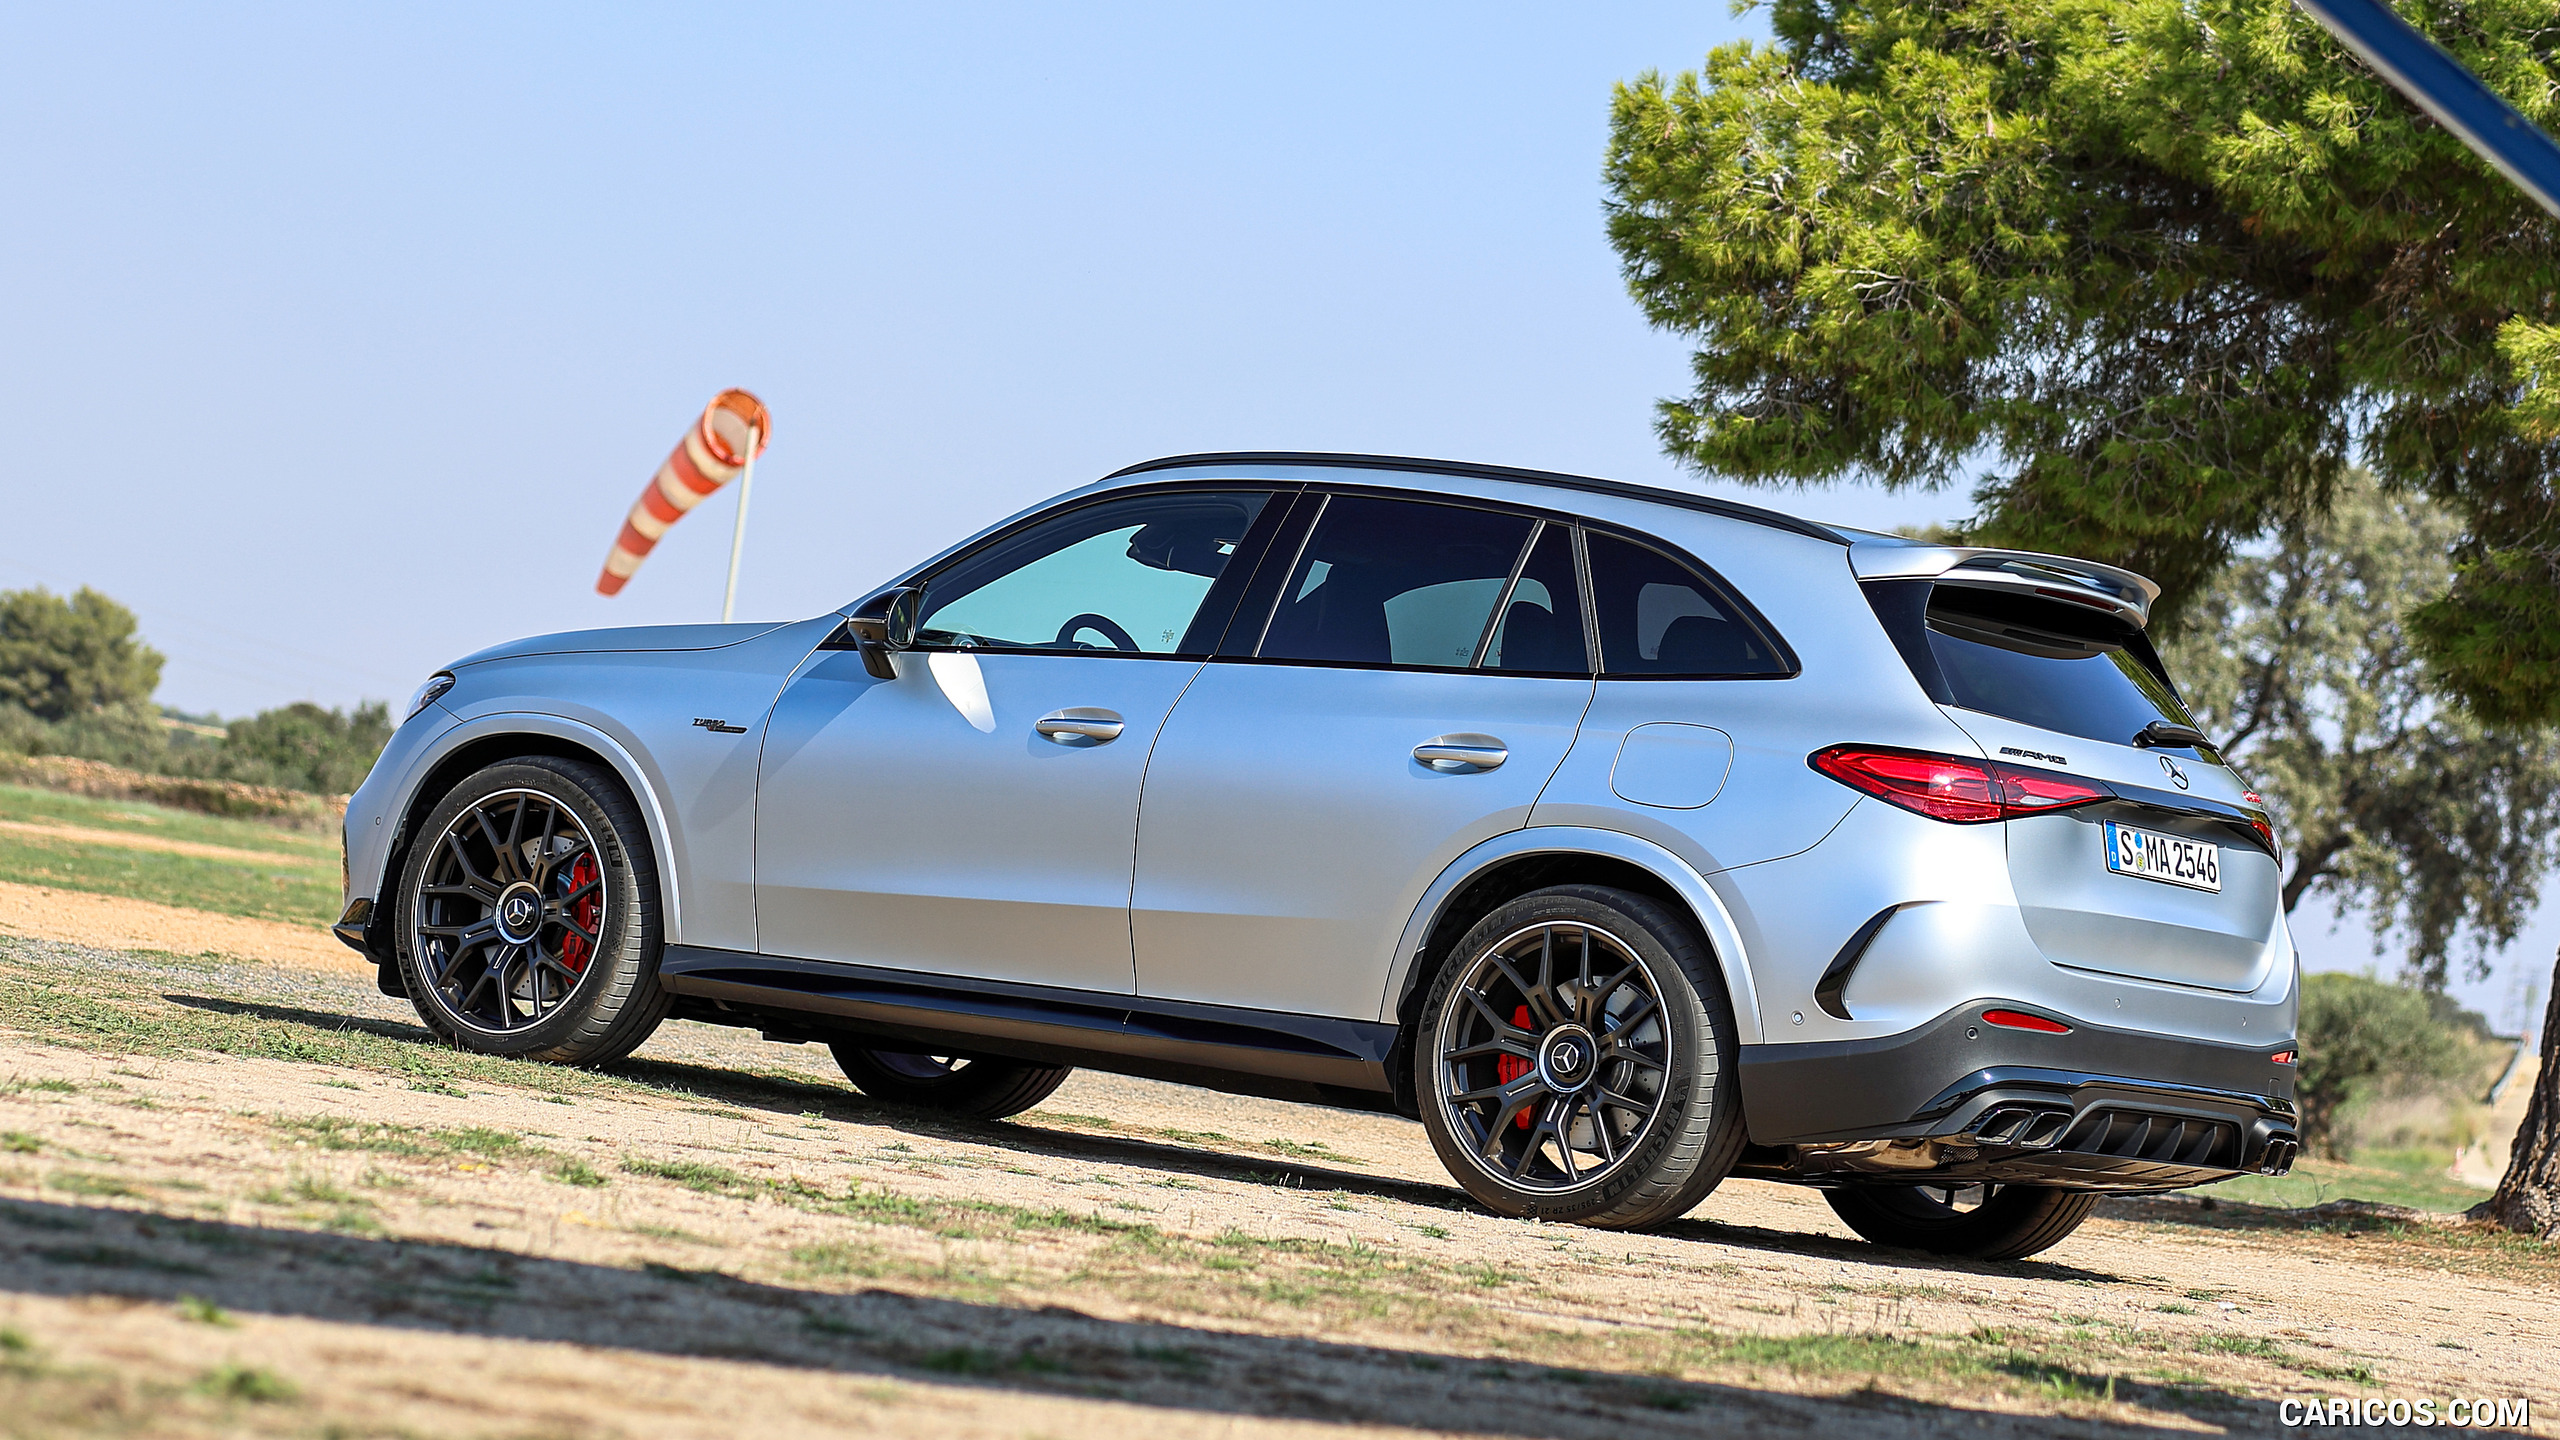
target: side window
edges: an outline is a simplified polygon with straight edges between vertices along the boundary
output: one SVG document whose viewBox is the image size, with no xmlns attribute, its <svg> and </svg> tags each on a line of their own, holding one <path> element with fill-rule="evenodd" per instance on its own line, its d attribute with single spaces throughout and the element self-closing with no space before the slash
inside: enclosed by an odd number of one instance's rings
<svg viewBox="0 0 2560 1440">
<path fill-rule="evenodd" d="M 1284 588 L 1258 654 L 1266 658 L 1456 669 L 1468 668 L 1535 523 L 1531 519 L 1458 506 L 1360 496 L 1332 496 L 1327 503 Z"/>
<path fill-rule="evenodd" d="M 1484 658 L 1484 668 L 1509 672 L 1588 675 L 1581 599 L 1569 527 L 1545 524 L 1506 604 Z"/>
<path fill-rule="evenodd" d="M 1603 672 L 1607 675 L 1672 675 L 1706 677 L 1739 677 L 1786 674 L 1786 664 L 1750 623 L 1737 615 L 1711 584 L 1684 565 L 1648 547 L 1596 533 L 1586 537 Z"/>
<path fill-rule="evenodd" d="M 1218 638 L 1189 633 L 1202 617 L 1203 602 L 1270 497 L 1266 493 L 1186 494 L 1136 496 L 1087 506 L 1036 524 L 962 557 L 927 579 L 918 637 L 921 645 L 1022 650 L 1097 650 L 1154 655 L 1204 653 Z"/>
</svg>

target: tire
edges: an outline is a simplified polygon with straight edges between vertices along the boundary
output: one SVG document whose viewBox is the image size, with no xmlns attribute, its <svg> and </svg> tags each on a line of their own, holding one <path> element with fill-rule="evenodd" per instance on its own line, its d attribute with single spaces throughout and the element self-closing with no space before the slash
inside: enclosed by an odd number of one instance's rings
<svg viewBox="0 0 2560 1440">
<path fill-rule="evenodd" d="M 1878 1185 L 1826 1190 L 1824 1195 L 1840 1219 L 1863 1238 L 1880 1245 L 1990 1261 L 2015 1260 L 2036 1254 L 2066 1239 L 2093 1211 L 2100 1195 L 2034 1186 L 1989 1186 L 1979 1204 L 1963 1208 L 1934 1187 Z"/>
<path fill-rule="evenodd" d="M 395 930 L 401 984 L 427 1027 L 463 1050 L 594 1067 L 622 1059 L 644 1042 L 667 1015 L 671 1000 L 656 979 L 663 945 L 658 872 L 645 821 L 616 776 L 596 765 L 552 757 L 528 757 L 492 765 L 463 780 L 430 810 L 402 866 Z"/>
<path fill-rule="evenodd" d="M 1073 1073 L 1072 1068 L 1001 1059 L 934 1055 L 866 1048 L 847 1042 L 832 1042 L 830 1048 L 842 1070 L 858 1089 L 873 1098 L 968 1120 L 1000 1120 L 1028 1110 L 1048 1097 Z"/>
<path fill-rule="evenodd" d="M 1629 891 L 1573 884 L 1536 891 L 1500 906 L 1469 930 L 1435 979 L 1422 1010 L 1414 1044 L 1414 1084 L 1426 1130 L 1443 1164 L 1475 1200 L 1499 1214 L 1635 1231 L 1667 1224 L 1693 1208 L 1729 1173 L 1745 1141 L 1735 1066 L 1738 1050 L 1729 1000 L 1705 945 L 1670 909 Z"/>
</svg>

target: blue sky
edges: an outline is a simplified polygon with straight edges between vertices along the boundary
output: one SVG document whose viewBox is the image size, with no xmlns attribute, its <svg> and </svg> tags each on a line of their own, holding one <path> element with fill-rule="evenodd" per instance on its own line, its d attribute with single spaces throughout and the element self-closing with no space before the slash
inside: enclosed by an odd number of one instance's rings
<svg viewBox="0 0 2560 1440">
<path fill-rule="evenodd" d="M 1304 448 L 1442 455 L 1695 486 L 1657 453 L 1650 403 L 1683 387 L 1685 350 L 1636 315 L 1602 235 L 1600 173 L 1611 84 L 1761 29 L 1705 0 L 1677 5 L 696 7 L 12 7 L 13 73 L 0 94 L 0 180 L 15 203 L 0 244 L 0 427 L 12 456 L 0 494 L 0 586 L 92 584 L 132 606 L 168 660 L 163 700 L 234 716 L 293 699 L 399 698 L 436 665 L 494 640 L 548 629 L 716 618 L 731 510 L 723 497 L 685 521 L 616 600 L 591 589 L 620 515 L 694 412 L 725 385 L 752 387 L 774 407 L 777 437 L 758 473 L 740 615 L 783 618 L 827 610 L 988 519 L 1141 458 L 1199 449 Z M 1706 487 L 1821 517 L 1880 526 L 1962 515 L 1967 497 Z M 2368 964 L 2361 938 L 2305 925 L 2305 951 L 2324 963 Z M 2545 972 L 2557 921 L 2520 947 Z"/>
</svg>

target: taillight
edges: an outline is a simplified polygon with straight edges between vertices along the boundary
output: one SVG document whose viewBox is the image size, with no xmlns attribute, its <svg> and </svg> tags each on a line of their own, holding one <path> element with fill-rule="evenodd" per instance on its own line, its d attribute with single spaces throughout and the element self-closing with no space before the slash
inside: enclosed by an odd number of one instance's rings
<svg viewBox="0 0 2560 1440">
<path fill-rule="evenodd" d="M 1931 753 L 1840 744 L 1808 756 L 1810 766 L 1855 789 L 1920 814 L 1952 823 L 1981 823 L 2067 808 L 2113 797 L 2103 786 L 2071 776 Z"/>
<path fill-rule="evenodd" d="M 2244 816 L 2251 827 L 2260 837 L 2270 854 L 2276 853 L 2277 844 L 2271 821 L 2266 815 L 2253 812 L 2244 812 Z"/>
<path fill-rule="evenodd" d="M 2071 1027 L 2063 1023 L 2029 1013 L 2005 1009 L 1991 1009 L 1982 1013 L 1983 1022 L 1999 1027 L 2053 1034 L 2070 1034 Z"/>
<path fill-rule="evenodd" d="M 2272 1054 L 2269 1058 L 2273 1064 L 2289 1066 L 2297 1065 L 2298 1055 L 2295 1050 L 2289 1049 Z"/>
</svg>

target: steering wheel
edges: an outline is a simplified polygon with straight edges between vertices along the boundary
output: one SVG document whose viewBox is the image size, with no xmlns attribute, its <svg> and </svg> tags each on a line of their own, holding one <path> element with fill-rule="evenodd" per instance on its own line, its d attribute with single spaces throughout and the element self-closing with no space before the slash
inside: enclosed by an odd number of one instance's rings
<svg viewBox="0 0 2560 1440">
<path fill-rule="evenodd" d="M 1086 612 L 1070 617 L 1058 630 L 1054 643 L 1060 647 L 1095 648 L 1073 640 L 1073 636 L 1080 631 L 1090 629 L 1102 634 L 1117 649 L 1133 652 L 1139 651 L 1141 647 L 1125 629 L 1107 617 L 1096 613 Z"/>
</svg>

